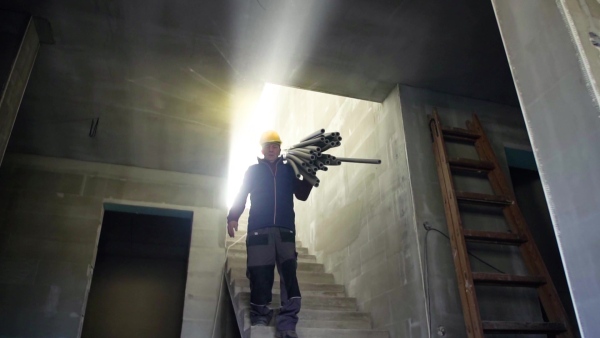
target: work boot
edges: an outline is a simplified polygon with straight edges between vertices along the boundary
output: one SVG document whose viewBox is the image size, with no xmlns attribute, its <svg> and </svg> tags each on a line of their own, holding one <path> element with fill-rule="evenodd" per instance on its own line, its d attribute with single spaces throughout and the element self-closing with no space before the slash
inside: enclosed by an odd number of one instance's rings
<svg viewBox="0 0 600 338">
<path fill-rule="evenodd" d="M 251 320 L 251 326 L 268 326 L 270 321 L 270 318 L 268 317 L 258 317 Z"/>
<path fill-rule="evenodd" d="M 287 331 L 277 331 L 275 337 L 278 338 L 298 338 L 297 332 L 289 330 Z"/>
</svg>

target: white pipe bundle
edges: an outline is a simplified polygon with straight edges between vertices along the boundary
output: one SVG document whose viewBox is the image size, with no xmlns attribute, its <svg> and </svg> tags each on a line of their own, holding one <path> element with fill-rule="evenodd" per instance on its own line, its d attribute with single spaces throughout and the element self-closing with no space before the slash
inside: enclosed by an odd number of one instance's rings
<svg viewBox="0 0 600 338">
<path fill-rule="evenodd" d="M 301 139 L 300 142 L 285 150 L 284 157 L 295 173 L 297 178 L 301 177 L 310 183 L 315 187 L 319 187 L 320 181 L 316 175 L 318 170 L 327 171 L 329 166 L 339 166 L 344 162 L 374 164 L 380 164 L 382 160 L 376 159 L 344 158 L 339 158 L 329 154 L 323 153 L 330 149 L 341 146 L 342 137 L 339 132 L 333 132 L 325 133 L 325 129 L 320 129 Z"/>
</svg>

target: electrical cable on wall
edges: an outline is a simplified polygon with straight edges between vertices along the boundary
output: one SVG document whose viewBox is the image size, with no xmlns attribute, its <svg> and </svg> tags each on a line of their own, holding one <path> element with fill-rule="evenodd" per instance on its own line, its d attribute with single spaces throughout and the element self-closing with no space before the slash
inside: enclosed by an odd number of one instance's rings
<svg viewBox="0 0 600 338">
<path fill-rule="evenodd" d="M 426 231 L 424 240 L 425 270 L 424 275 L 425 291 L 425 295 L 427 299 L 426 305 L 427 309 L 427 314 L 428 326 L 430 334 L 430 337 L 432 337 L 432 327 L 430 303 L 431 296 L 430 298 L 428 267 L 428 248 L 427 243 L 428 235 L 430 231 L 434 231 L 439 233 L 445 237 L 446 239 L 450 240 L 449 236 L 443 232 L 433 227 L 426 221 L 422 223 Z M 505 272 L 495 267 L 467 250 L 468 255 L 474 258 L 484 264 L 500 273 L 505 274 Z"/>
</svg>

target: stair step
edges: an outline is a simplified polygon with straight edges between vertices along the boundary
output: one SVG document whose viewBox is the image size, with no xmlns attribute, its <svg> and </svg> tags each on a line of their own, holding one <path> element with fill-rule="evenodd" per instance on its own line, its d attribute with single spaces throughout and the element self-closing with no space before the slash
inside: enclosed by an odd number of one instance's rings
<svg viewBox="0 0 600 338">
<path fill-rule="evenodd" d="M 328 284 L 335 284 L 334 278 L 332 274 L 326 273 L 317 273 L 302 271 L 298 271 L 297 276 L 299 283 L 305 283 Z M 229 269 L 230 278 L 234 280 L 239 279 L 246 279 L 246 267 L 243 268 L 235 268 Z M 274 272 L 274 278 L 277 283 L 279 283 L 279 274 Z"/>
<path fill-rule="evenodd" d="M 476 284 L 481 285 L 498 285 L 502 286 L 525 287 L 537 287 L 546 283 L 546 279 L 541 276 L 522 276 L 505 274 L 495 273 L 472 273 L 473 280 Z"/>
<path fill-rule="evenodd" d="M 228 258 L 231 258 L 230 257 L 243 259 L 245 262 L 247 258 L 247 254 L 245 248 L 243 250 L 237 249 L 230 249 L 228 252 Z M 298 262 L 316 263 L 317 261 L 316 256 L 312 255 L 302 254 L 298 254 Z"/>
<path fill-rule="evenodd" d="M 229 247 L 229 250 L 241 250 L 246 251 L 246 244 L 244 240 L 241 241 L 231 246 L 226 245 L 228 246 L 225 247 Z M 308 249 L 304 247 L 298 247 L 297 245 L 296 250 L 299 254 L 308 254 Z"/>
<path fill-rule="evenodd" d="M 300 337 L 323 338 L 389 338 L 389 334 L 387 331 L 371 330 L 345 329 L 315 328 L 307 328 L 299 327 L 296 331 Z M 251 327 L 249 336 L 253 338 L 272 338 L 275 334 L 275 327 Z"/>
<path fill-rule="evenodd" d="M 310 296 L 338 297 L 345 297 L 345 289 L 343 285 L 335 284 L 328 284 L 306 283 L 299 283 L 300 288 L 302 295 Z M 234 289 L 238 292 L 250 292 L 249 280 L 246 278 L 232 280 Z M 280 283 L 274 283 L 272 292 L 279 294 L 280 290 Z"/>
<path fill-rule="evenodd" d="M 448 160 L 450 168 L 455 171 L 467 172 L 472 173 L 478 174 L 487 173 L 495 168 L 495 166 L 492 162 L 486 161 L 475 160 L 463 158 L 452 158 Z"/>
<path fill-rule="evenodd" d="M 481 204 L 501 206 L 504 206 L 513 204 L 513 200 L 505 196 L 497 195 L 493 195 L 477 193 L 470 192 L 456 191 L 456 197 L 459 201 L 464 202 Z"/>
<path fill-rule="evenodd" d="M 515 234 L 511 233 L 493 232 L 474 230 L 467 229 L 463 229 L 463 234 L 466 240 L 477 242 L 482 242 L 495 244 L 512 245 L 519 245 L 528 241 Z"/>
<path fill-rule="evenodd" d="M 324 310 L 347 311 L 356 311 L 356 299 L 347 297 L 326 297 L 304 296 L 302 298 L 302 309 Z M 250 292 L 241 292 L 235 296 L 240 309 L 248 307 L 250 300 Z M 280 304 L 280 294 L 273 294 L 272 298 L 271 307 L 278 308 Z"/>
<path fill-rule="evenodd" d="M 566 328 L 563 323 L 547 322 L 522 322 L 506 321 L 508 322 L 500 321 L 482 321 L 483 332 L 491 334 L 532 334 L 539 333 L 544 334 L 565 332 Z"/>
<path fill-rule="evenodd" d="M 299 320 L 297 326 L 299 328 L 321 328 L 344 329 L 371 329 L 371 322 L 369 313 L 350 311 L 315 310 L 314 310 L 302 308 L 302 309 L 298 315 Z M 247 329 L 250 327 L 249 316 L 250 309 L 247 307 L 241 310 L 242 314 L 244 317 L 244 328 Z M 274 319 L 277 315 L 280 309 L 274 309 Z M 275 320 L 272 320 L 269 326 L 275 326 Z"/>
<path fill-rule="evenodd" d="M 468 142 L 474 142 L 482 136 L 469 130 L 461 128 L 447 127 L 442 127 L 442 133 L 445 139 L 457 141 Z"/>
<path fill-rule="evenodd" d="M 239 239 L 237 235 L 233 238 L 227 238 L 226 241 L 226 247 L 228 247 L 234 244 L 234 243 L 239 244 L 237 243 L 242 243 L 245 245 L 246 238 L 240 240 L 241 236 Z M 296 242 L 296 247 L 302 247 L 302 242 L 298 240 Z M 240 242 L 237 242 L 238 241 Z"/>
<path fill-rule="evenodd" d="M 322 273 L 320 272 L 324 272 L 324 265 L 319 263 L 309 262 L 298 262 L 297 267 L 297 271 L 317 272 Z M 242 258 L 228 257 L 227 262 L 227 266 L 230 268 L 246 268 L 247 264 L 246 259 Z"/>
</svg>

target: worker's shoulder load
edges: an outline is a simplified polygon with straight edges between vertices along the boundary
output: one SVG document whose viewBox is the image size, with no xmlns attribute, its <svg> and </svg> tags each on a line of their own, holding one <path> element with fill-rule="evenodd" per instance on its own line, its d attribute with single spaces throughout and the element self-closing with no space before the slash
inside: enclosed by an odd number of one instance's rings
<svg viewBox="0 0 600 338">
<path fill-rule="evenodd" d="M 324 128 L 314 132 L 302 139 L 296 144 L 284 151 L 284 156 L 287 165 L 291 167 L 295 174 L 296 178 L 302 178 L 307 181 L 315 187 L 319 187 L 320 181 L 316 175 L 319 170 L 323 171 L 327 171 L 329 166 L 338 166 L 345 162 L 375 164 L 380 164 L 381 160 L 375 159 L 343 158 L 324 153 L 333 148 L 340 147 L 342 138 L 339 132 L 332 132 L 326 133 Z"/>
</svg>

